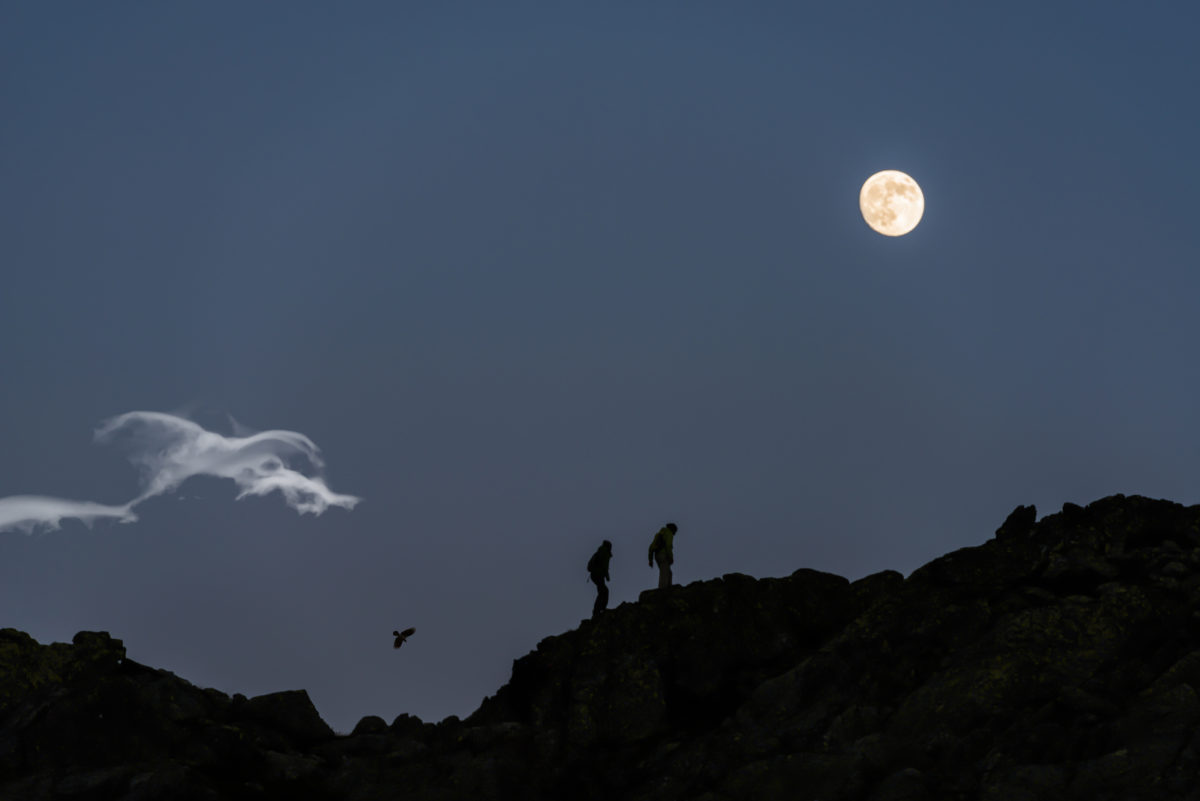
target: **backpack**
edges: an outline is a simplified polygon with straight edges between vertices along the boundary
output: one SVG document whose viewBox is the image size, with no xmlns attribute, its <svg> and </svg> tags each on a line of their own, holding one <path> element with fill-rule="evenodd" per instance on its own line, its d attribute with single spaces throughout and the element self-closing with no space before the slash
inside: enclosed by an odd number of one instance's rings
<svg viewBox="0 0 1200 801">
<path fill-rule="evenodd" d="M 595 552 L 589 560 L 587 564 L 587 570 L 589 574 L 598 575 L 603 575 L 607 573 L 608 567 L 608 561 L 611 557 L 611 549 L 605 550 L 603 547 Z"/>
</svg>

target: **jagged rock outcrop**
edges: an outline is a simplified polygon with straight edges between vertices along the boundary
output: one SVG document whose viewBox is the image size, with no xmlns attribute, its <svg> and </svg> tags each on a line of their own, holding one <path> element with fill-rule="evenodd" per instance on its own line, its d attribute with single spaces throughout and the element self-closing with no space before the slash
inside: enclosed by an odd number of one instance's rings
<svg viewBox="0 0 1200 801">
<path fill-rule="evenodd" d="M 364 718 L 349 736 L 334 736 L 302 691 L 233 699 L 125 659 L 122 643 L 103 633 L 81 632 L 72 644 L 41 645 L 14 629 L 0 630 L 0 798 L 9 799 L 569 799 L 820 799 L 824 801 L 1200 799 L 1200 508 L 1137 497 L 1114 496 L 1037 520 L 1033 506 L 1018 507 L 988 542 L 935 559 L 906 578 L 889 571 L 856 581 L 808 570 L 761 581 L 737 574 L 646 594 L 543 642 L 515 663 L 511 680 L 465 721 Z"/>
<path fill-rule="evenodd" d="M 255 787 L 298 798 L 310 797 L 301 779 L 318 764 L 303 749 L 334 737 L 303 690 L 275 693 L 248 699 L 194 686 L 168 672 L 152 669 L 127 659 L 123 643 L 102 632 L 79 632 L 71 645 L 56 643 L 44 647 L 22 632 L 4 628 L 0 632 L 0 798 L 195 799 L 251 797 Z"/>
</svg>

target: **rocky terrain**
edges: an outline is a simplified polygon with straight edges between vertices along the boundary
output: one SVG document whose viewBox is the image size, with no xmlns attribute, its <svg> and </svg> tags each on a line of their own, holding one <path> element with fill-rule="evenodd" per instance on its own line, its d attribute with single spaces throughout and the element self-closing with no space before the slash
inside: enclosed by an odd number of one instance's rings
<svg viewBox="0 0 1200 801">
<path fill-rule="evenodd" d="M 80 632 L 71 644 L 42 645 L 13 628 L 0 630 L 0 799 L 475 799 L 777 799 L 826 801 L 1200 799 L 1200 508 L 1137 497 L 1114 496 L 1037 520 L 1033 507 L 1019 507 L 988 542 L 937 558 L 906 578 L 888 571 L 854 581 L 805 569 L 775 580 L 736 575 L 653 592 L 541 644 L 514 664 L 511 680 L 465 721 L 363 718 L 350 735 L 336 736 L 320 718 L 303 690 L 233 698 L 125 658 L 122 642 L 102 632 Z"/>
</svg>

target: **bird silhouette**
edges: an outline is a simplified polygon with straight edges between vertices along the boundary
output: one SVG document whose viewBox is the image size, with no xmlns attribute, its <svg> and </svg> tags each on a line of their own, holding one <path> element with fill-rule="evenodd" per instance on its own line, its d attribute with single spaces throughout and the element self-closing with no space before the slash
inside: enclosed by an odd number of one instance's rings
<svg viewBox="0 0 1200 801">
<path fill-rule="evenodd" d="M 407 639 L 409 637 L 417 631 L 414 626 L 401 631 L 393 631 L 393 635 L 395 636 L 394 647 L 397 649 L 401 647 Z"/>
</svg>

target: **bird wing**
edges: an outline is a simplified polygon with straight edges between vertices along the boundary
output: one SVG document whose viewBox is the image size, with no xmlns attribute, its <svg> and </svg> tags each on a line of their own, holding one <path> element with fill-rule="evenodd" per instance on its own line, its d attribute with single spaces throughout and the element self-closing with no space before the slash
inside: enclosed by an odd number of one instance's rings
<svg viewBox="0 0 1200 801">
<path fill-rule="evenodd" d="M 414 626 L 400 631 L 400 638 L 405 639 L 415 633 L 416 630 Z"/>
</svg>

